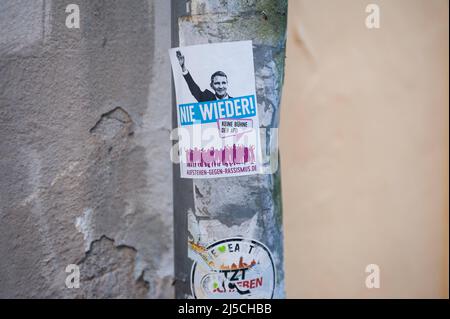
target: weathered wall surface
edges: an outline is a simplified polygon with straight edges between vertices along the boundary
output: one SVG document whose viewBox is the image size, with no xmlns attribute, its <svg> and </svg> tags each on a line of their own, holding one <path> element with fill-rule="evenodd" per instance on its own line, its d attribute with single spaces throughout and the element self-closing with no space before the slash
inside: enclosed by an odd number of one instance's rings
<svg viewBox="0 0 450 319">
<path fill-rule="evenodd" d="M 180 46 L 247 40 L 252 40 L 255 69 L 255 83 L 258 105 L 258 113 L 261 130 L 261 141 L 264 159 L 263 163 L 265 174 L 225 178 L 193 179 L 192 188 L 187 188 L 178 193 L 193 192 L 193 209 L 186 204 L 180 210 L 180 215 L 187 214 L 190 236 L 193 232 L 200 234 L 197 241 L 210 244 L 222 239 L 241 236 L 249 239 L 256 240 L 266 245 L 271 252 L 276 273 L 276 282 L 272 298 L 285 298 L 285 292 L 282 219 L 280 172 L 278 165 L 278 135 L 276 134 L 279 122 L 281 92 L 284 74 L 284 67 L 287 13 L 287 1 L 261 0 L 240 0 L 226 1 L 192 0 L 189 7 L 189 15 L 182 17 L 178 20 Z M 190 266 L 177 264 L 176 267 L 184 267 L 186 273 Z M 183 278 L 186 282 L 187 273 Z"/>
<path fill-rule="evenodd" d="M 81 29 L 67 29 L 65 8 L 72 1 L 21 1 L 5 0 L 0 5 L 0 293 L 1 297 L 172 297 L 173 264 L 171 163 L 168 159 L 170 144 L 169 140 L 171 99 L 170 78 L 167 50 L 170 46 L 170 5 L 168 1 L 78 1 L 81 13 Z M 65 285 L 65 267 L 69 264 L 79 264 L 81 272 L 81 288 L 68 290 Z"/>
<path fill-rule="evenodd" d="M 289 4 L 286 79 L 283 91 L 280 138 L 283 173 L 283 200 L 285 211 L 287 297 L 315 298 L 448 297 L 448 45 L 448 1 L 430 0 L 361 1 L 357 0 L 291 0 Z M 381 272 L 379 289 L 367 289 L 365 267 L 372 263 L 379 264 Z M 367 29 L 365 8 L 370 3 L 377 3 L 380 9 L 380 29 Z"/>
</svg>

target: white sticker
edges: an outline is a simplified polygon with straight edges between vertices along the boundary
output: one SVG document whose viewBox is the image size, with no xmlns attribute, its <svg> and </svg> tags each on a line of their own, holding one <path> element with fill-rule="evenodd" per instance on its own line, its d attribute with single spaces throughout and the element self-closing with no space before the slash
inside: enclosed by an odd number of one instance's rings
<svg viewBox="0 0 450 319">
<path fill-rule="evenodd" d="M 169 50 L 173 73 L 176 92 L 178 127 L 180 137 L 179 146 L 181 177 L 188 178 L 209 178 L 256 174 L 260 172 L 261 154 L 258 118 L 252 45 L 251 41 L 234 42 L 210 44 L 182 47 Z"/>
<path fill-rule="evenodd" d="M 276 278 L 273 260 L 270 252 L 266 246 L 259 242 L 254 240 L 241 238 L 229 238 L 213 243 L 207 247 L 203 247 L 193 242 L 189 242 L 189 257 L 194 260 L 191 276 L 191 286 L 193 297 L 200 299 L 240 299 L 244 298 L 259 299 L 271 299 L 273 296 Z"/>
</svg>

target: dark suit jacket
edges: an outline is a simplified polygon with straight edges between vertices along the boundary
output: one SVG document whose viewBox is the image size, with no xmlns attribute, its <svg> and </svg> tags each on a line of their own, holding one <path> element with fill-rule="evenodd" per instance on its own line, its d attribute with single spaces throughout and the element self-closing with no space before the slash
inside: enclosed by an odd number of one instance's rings
<svg viewBox="0 0 450 319">
<path fill-rule="evenodd" d="M 191 93 L 195 98 L 198 102 L 203 102 L 207 101 L 218 100 L 217 99 L 216 95 L 212 92 L 208 90 L 202 91 L 199 87 L 195 82 L 189 72 L 188 73 L 184 75 L 184 77 L 186 81 Z M 229 95 L 228 98 L 232 98 Z"/>
</svg>

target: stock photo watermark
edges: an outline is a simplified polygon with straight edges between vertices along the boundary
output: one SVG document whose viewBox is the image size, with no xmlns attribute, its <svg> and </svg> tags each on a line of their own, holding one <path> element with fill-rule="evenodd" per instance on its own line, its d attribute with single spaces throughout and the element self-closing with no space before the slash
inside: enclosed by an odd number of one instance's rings
<svg viewBox="0 0 450 319">
<path fill-rule="evenodd" d="M 69 14 L 66 17 L 65 23 L 67 28 L 72 29 L 79 29 L 80 27 L 80 10 L 78 5 L 76 4 L 70 4 L 66 7 L 65 12 Z"/>
<path fill-rule="evenodd" d="M 80 288 L 80 270 L 78 265 L 74 264 L 70 264 L 65 268 L 65 272 L 70 274 L 66 277 L 65 282 L 65 284 L 67 288 L 71 289 L 76 288 Z"/>
<path fill-rule="evenodd" d="M 366 288 L 371 289 L 376 289 L 380 288 L 380 267 L 376 264 L 370 264 L 366 266 L 365 271 L 368 274 L 365 281 Z"/>
<path fill-rule="evenodd" d="M 380 9 L 379 5 L 375 4 L 368 4 L 365 9 L 365 12 L 368 13 L 368 14 L 365 20 L 365 24 L 368 29 L 379 29 L 380 27 Z"/>
<path fill-rule="evenodd" d="M 278 128 L 259 128 L 259 133 L 256 129 L 250 134 L 244 135 L 238 134 L 228 137 L 234 140 L 233 147 L 228 147 L 222 144 L 222 139 L 215 134 L 215 129 L 211 128 L 204 129 L 199 126 L 195 126 L 190 130 L 181 127 L 172 130 L 170 134 L 170 139 L 175 142 L 172 146 L 170 153 L 170 158 L 173 164 L 178 164 L 183 163 L 190 167 L 205 167 L 213 169 L 220 166 L 224 166 L 230 169 L 239 164 L 246 162 L 250 162 L 257 163 L 261 174 L 273 174 L 277 171 L 279 166 L 278 159 Z M 261 144 L 261 153 L 256 152 L 254 148 L 243 146 L 256 139 L 259 139 Z M 180 149 L 179 141 L 183 141 L 183 145 L 192 146 Z M 216 147 L 221 144 L 224 147 Z M 195 147 L 192 145 L 200 145 Z"/>
</svg>

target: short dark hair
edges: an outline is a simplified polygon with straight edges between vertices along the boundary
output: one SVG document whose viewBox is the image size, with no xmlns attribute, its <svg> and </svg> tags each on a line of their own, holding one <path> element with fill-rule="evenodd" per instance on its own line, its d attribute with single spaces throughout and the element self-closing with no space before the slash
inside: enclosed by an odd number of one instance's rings
<svg viewBox="0 0 450 319">
<path fill-rule="evenodd" d="M 211 76 L 211 83 L 213 83 L 213 81 L 214 77 L 218 76 L 222 76 L 227 78 L 227 75 L 222 71 L 218 71 L 214 72 Z"/>
</svg>

